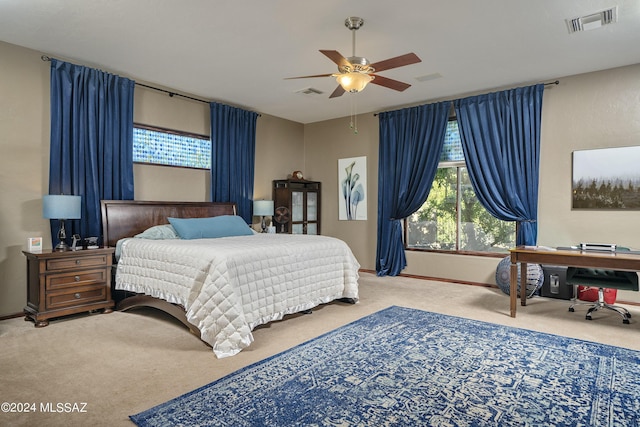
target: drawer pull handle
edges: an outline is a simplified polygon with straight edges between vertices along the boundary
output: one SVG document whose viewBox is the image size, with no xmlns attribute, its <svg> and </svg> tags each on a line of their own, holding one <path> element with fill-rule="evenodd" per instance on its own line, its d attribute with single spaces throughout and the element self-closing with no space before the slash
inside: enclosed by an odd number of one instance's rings
<svg viewBox="0 0 640 427">
<path fill-rule="evenodd" d="M 78 259 L 76 260 L 75 261 L 76 265 L 79 265 L 81 262 L 82 261 Z"/>
<path fill-rule="evenodd" d="M 76 282 L 80 281 L 80 276 L 75 276 L 74 279 Z"/>
<path fill-rule="evenodd" d="M 77 299 L 81 298 L 81 294 L 80 293 L 76 293 L 75 292 L 74 297 Z"/>
</svg>

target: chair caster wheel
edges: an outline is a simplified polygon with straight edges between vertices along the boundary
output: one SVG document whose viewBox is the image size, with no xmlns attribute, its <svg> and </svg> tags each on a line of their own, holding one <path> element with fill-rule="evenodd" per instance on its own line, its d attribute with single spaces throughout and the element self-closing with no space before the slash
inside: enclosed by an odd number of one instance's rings
<svg viewBox="0 0 640 427">
<path fill-rule="evenodd" d="M 593 320 L 591 316 L 586 316 L 585 319 L 588 320 Z"/>
<path fill-rule="evenodd" d="M 631 313 L 628 313 L 626 314 L 627 318 L 631 318 Z"/>
<path fill-rule="evenodd" d="M 623 323 L 626 324 L 630 324 L 630 323 L 629 319 L 623 319 Z"/>
<path fill-rule="evenodd" d="M 570 312 L 574 312 L 575 311 L 573 307 L 571 307 L 567 310 Z"/>
</svg>

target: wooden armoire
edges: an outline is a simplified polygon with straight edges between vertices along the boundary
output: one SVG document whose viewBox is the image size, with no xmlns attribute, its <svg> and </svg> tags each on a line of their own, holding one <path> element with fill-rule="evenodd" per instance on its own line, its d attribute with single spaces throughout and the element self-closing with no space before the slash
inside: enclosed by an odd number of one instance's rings
<svg viewBox="0 0 640 427">
<path fill-rule="evenodd" d="M 320 234 L 320 217 L 321 183 L 316 181 L 310 181 L 302 179 L 273 180 L 273 196 L 275 213 L 273 218 L 277 233 L 302 234 Z"/>
</svg>

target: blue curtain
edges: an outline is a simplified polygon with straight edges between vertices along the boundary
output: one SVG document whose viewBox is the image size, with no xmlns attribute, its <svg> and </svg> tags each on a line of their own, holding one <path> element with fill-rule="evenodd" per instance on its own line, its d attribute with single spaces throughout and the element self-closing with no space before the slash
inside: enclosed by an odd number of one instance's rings
<svg viewBox="0 0 640 427">
<path fill-rule="evenodd" d="M 544 84 L 536 85 L 461 99 L 454 102 L 464 154 L 472 185 L 481 204 L 494 216 L 505 221 L 518 221 L 517 245 L 535 245 L 537 240 L 537 215 L 541 113 Z"/>
<path fill-rule="evenodd" d="M 448 116 L 451 102 L 437 103 L 388 112 L 380 113 L 379 120 L 378 212 L 376 270 L 378 276 L 399 274 L 406 266 L 406 260 L 402 235 L 402 220 L 418 210 L 427 199 L 437 168 L 444 141 Z"/>
<path fill-rule="evenodd" d="M 211 175 L 211 200 L 215 202 L 236 202 L 238 209 L 238 213 L 248 224 L 252 223 L 252 204 L 254 184 L 255 140 L 257 113 L 248 111 L 218 103 L 210 103 L 211 123 L 212 160 Z"/>
<path fill-rule="evenodd" d="M 133 181 L 133 113 L 134 81 L 97 70 L 52 59 L 50 79 L 51 126 L 50 151 L 49 194 L 61 194 L 78 195 L 82 196 L 82 219 L 67 222 L 68 235 L 79 234 L 83 237 L 98 236 L 102 234 L 100 203 L 101 199 L 129 200 L 134 198 Z M 58 221 L 51 221 L 53 245 L 57 244 Z"/>
</svg>

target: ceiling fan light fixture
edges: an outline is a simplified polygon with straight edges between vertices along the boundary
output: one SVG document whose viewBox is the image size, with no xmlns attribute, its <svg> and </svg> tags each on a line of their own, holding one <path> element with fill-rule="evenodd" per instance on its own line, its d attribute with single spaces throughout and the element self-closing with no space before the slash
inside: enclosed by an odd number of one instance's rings
<svg viewBox="0 0 640 427">
<path fill-rule="evenodd" d="M 409 84 L 375 74 L 379 72 L 397 68 L 421 62 L 420 58 L 414 53 L 405 54 L 371 64 L 365 57 L 356 56 L 355 37 L 356 31 L 364 24 L 363 18 L 351 17 L 346 19 L 345 24 L 352 32 L 353 52 L 351 57 L 345 57 L 336 50 L 321 50 L 319 51 L 338 66 L 338 72 L 331 74 L 321 74 L 287 78 L 292 79 L 334 76 L 339 84 L 328 98 L 335 98 L 341 96 L 346 92 L 355 93 L 362 91 L 371 80 L 377 85 L 401 92 L 410 87 Z"/>
<path fill-rule="evenodd" d="M 362 91 L 366 86 L 373 78 L 373 77 L 367 74 L 362 73 L 358 72 L 351 72 L 347 73 L 341 74 L 336 77 L 337 81 L 342 87 L 346 92 L 355 93 Z"/>
</svg>

